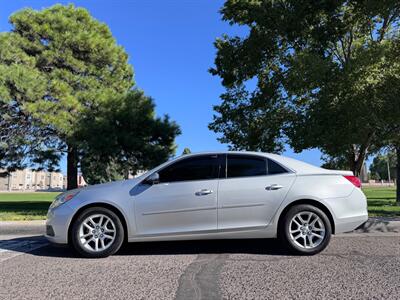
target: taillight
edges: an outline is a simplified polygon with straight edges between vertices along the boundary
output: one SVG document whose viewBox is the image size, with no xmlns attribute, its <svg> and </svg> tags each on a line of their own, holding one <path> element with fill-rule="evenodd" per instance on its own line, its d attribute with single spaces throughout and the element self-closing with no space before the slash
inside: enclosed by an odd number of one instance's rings
<svg viewBox="0 0 400 300">
<path fill-rule="evenodd" d="M 361 180 L 357 177 L 352 175 L 350 176 L 343 176 L 348 180 L 355 186 L 359 188 L 361 187 Z"/>
</svg>

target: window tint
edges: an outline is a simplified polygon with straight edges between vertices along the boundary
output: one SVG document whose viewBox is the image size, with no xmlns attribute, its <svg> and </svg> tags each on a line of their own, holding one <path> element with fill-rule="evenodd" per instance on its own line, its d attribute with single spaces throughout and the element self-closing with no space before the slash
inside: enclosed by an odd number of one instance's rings
<svg viewBox="0 0 400 300">
<path fill-rule="evenodd" d="M 199 156 L 191 158 L 184 159 L 173 164 L 167 167 L 159 172 L 160 178 L 160 182 L 172 182 L 181 181 L 200 180 L 204 180 L 218 178 L 219 164 L 219 160 L 217 155 L 212 156 Z"/>
<path fill-rule="evenodd" d="M 255 176 L 266 175 L 266 163 L 265 159 L 261 157 L 241 155 L 227 155 L 227 178 Z"/>
<path fill-rule="evenodd" d="M 284 168 L 275 162 L 269 159 L 268 160 L 268 174 L 271 175 L 276 174 L 287 173 L 288 171 Z"/>
</svg>

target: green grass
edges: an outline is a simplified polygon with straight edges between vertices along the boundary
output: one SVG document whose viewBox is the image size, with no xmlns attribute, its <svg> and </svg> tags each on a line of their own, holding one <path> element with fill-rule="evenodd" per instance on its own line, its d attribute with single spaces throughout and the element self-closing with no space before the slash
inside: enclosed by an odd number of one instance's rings
<svg viewBox="0 0 400 300">
<path fill-rule="evenodd" d="M 28 192 L 24 193 L 0 193 L 0 221 L 9 220 L 41 220 L 46 218 L 47 210 L 52 201 L 60 193 L 56 192 L 35 192 L 31 193 Z M 368 199 L 368 207 L 369 215 L 371 216 L 400 217 L 400 206 L 396 206 L 395 200 L 396 202 L 395 188 L 391 187 L 367 187 L 362 188 Z"/>
<path fill-rule="evenodd" d="M 17 193 L 11 192 L 13 193 L 0 193 L 0 221 L 21 220 L 42 220 L 46 218 L 47 211 L 49 206 L 53 200 L 60 192 L 31 192 Z"/>
<path fill-rule="evenodd" d="M 393 187 L 364 187 L 363 191 L 367 197 L 368 201 L 368 207 L 369 215 L 371 216 L 400 217 L 400 206 L 396 206 L 396 189 Z"/>
</svg>

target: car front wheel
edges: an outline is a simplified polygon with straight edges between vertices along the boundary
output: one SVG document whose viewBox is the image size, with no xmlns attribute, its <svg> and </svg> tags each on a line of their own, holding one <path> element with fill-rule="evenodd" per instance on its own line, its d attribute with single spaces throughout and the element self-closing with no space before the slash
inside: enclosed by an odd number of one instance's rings
<svg viewBox="0 0 400 300">
<path fill-rule="evenodd" d="M 326 248 L 330 240 L 332 231 L 330 221 L 324 212 L 315 206 L 309 205 L 296 205 L 289 209 L 284 218 L 279 230 L 280 230 L 279 234 L 285 245 L 293 252 L 297 254 L 310 255 L 317 254 Z"/>
<path fill-rule="evenodd" d="M 124 239 L 124 229 L 118 216 L 111 210 L 101 207 L 92 207 L 83 211 L 76 219 L 72 225 L 71 237 L 71 241 L 74 248 L 79 254 L 85 257 L 96 258 L 106 257 L 115 253 L 118 251 L 122 244 Z"/>
</svg>

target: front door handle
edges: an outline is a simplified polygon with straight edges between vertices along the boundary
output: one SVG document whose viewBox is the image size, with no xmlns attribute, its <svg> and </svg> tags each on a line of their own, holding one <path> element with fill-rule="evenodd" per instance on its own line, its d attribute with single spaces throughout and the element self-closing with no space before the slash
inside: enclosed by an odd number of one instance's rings
<svg viewBox="0 0 400 300">
<path fill-rule="evenodd" d="M 213 191 L 208 189 L 201 189 L 203 190 L 196 191 L 195 194 L 196 196 L 200 196 L 207 195 L 213 193 Z"/>
<path fill-rule="evenodd" d="M 274 190 L 278 190 L 282 188 L 283 188 L 283 186 L 278 184 L 273 184 L 271 185 L 266 187 L 265 189 L 269 191 Z"/>
</svg>

